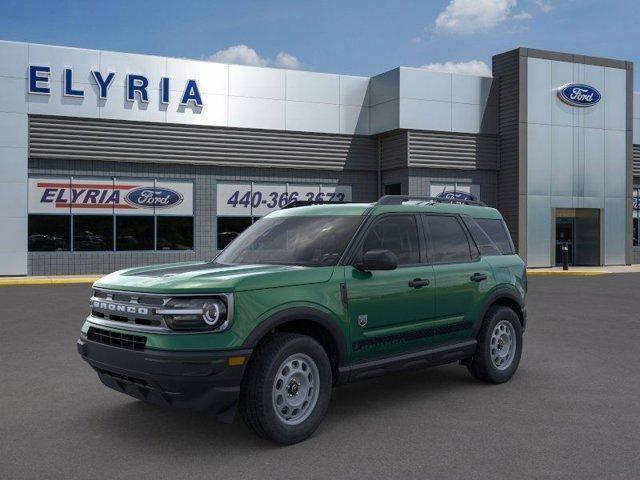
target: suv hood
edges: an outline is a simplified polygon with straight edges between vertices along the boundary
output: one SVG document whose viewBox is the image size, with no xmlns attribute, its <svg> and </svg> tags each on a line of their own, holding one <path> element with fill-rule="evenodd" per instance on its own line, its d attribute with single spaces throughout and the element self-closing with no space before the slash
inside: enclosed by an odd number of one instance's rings
<svg viewBox="0 0 640 480">
<path fill-rule="evenodd" d="M 330 279 L 334 267 L 311 267 L 276 265 L 241 265 L 231 266 L 205 262 L 188 262 L 126 269 L 115 272 L 99 279 L 94 285 L 95 287 L 119 290 L 152 293 L 218 293 L 261 289 L 326 282 Z"/>
</svg>

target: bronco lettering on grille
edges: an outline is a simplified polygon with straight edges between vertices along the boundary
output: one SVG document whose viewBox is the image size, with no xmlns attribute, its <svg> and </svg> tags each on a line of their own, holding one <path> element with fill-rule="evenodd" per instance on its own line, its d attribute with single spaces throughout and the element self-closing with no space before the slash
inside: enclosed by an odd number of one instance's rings
<svg viewBox="0 0 640 480">
<path fill-rule="evenodd" d="M 149 308 L 145 307 L 140 307 L 118 304 L 100 301 L 93 301 L 92 304 L 94 308 L 103 310 L 107 310 L 116 312 L 145 315 L 149 315 Z"/>
</svg>

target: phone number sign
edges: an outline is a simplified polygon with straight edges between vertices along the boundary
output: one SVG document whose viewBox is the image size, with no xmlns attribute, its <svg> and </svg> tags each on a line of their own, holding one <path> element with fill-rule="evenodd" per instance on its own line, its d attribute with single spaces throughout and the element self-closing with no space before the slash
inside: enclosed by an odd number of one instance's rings
<svg viewBox="0 0 640 480">
<path fill-rule="evenodd" d="M 221 216 L 254 216 L 261 217 L 294 201 L 339 202 L 351 201 L 352 190 L 351 186 L 343 185 L 297 184 L 281 184 L 233 183 L 217 182 L 217 214 Z"/>
</svg>

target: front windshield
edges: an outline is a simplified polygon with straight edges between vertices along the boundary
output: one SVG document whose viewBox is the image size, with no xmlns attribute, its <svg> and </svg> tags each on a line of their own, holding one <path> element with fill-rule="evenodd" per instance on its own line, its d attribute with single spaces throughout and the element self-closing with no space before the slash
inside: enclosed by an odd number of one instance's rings
<svg viewBox="0 0 640 480">
<path fill-rule="evenodd" d="M 363 216 L 286 216 L 261 219 L 246 230 L 238 237 L 216 258 L 215 263 L 230 265 L 243 264 L 273 264 L 315 266 L 330 266 L 336 264 L 362 220 Z"/>
</svg>

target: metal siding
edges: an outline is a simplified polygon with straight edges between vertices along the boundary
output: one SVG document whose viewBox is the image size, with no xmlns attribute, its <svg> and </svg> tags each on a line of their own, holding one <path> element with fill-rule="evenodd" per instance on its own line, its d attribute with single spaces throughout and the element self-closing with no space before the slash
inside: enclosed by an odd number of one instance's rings
<svg viewBox="0 0 640 480">
<path fill-rule="evenodd" d="M 414 167 L 447 168 L 467 170 L 496 170 L 498 166 L 497 136 L 491 135 L 484 135 L 448 132 L 417 131 L 412 129 L 409 136 L 409 166 Z"/>
<path fill-rule="evenodd" d="M 387 135 L 380 135 L 380 165 L 382 171 L 400 168 L 405 168 L 409 165 L 407 160 L 408 152 L 408 131 L 397 131 Z"/>
<path fill-rule="evenodd" d="M 334 170 L 376 170 L 376 142 L 375 137 L 331 134 L 267 131 L 263 130 L 106 120 L 30 115 L 29 120 L 29 158 L 64 159 L 71 160 L 76 159 L 144 163 L 198 164 L 241 167 L 265 167 Z"/>
<path fill-rule="evenodd" d="M 520 88 L 519 49 L 493 57 L 493 74 L 498 83 L 499 113 L 498 131 L 499 135 L 498 151 L 499 155 L 498 190 L 497 205 L 507 224 L 517 249 L 518 247 L 519 197 L 520 167 L 519 169 L 520 145 L 519 118 L 520 112 Z"/>
</svg>

